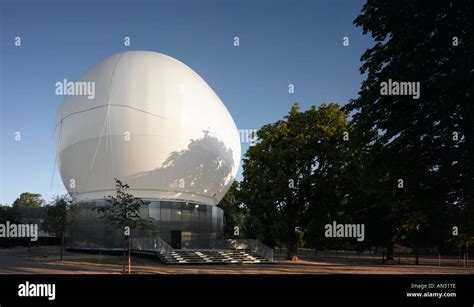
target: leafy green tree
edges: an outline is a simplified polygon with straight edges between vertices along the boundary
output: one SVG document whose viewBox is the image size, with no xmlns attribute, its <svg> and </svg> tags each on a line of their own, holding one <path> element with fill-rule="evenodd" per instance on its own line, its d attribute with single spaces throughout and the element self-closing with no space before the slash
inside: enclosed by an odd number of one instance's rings
<svg viewBox="0 0 474 307">
<path fill-rule="evenodd" d="M 322 105 L 319 109 L 310 113 L 309 124 L 311 139 L 308 150 L 312 163 L 306 186 L 302 187 L 309 199 L 309 211 L 307 215 L 307 229 L 305 233 L 306 245 L 314 248 L 335 247 L 343 241 L 324 237 L 324 226 L 335 221 L 339 223 L 348 223 L 352 222 L 351 216 L 347 214 L 350 205 L 348 201 L 353 192 L 350 188 L 352 182 L 358 174 L 350 170 L 350 161 L 352 153 L 350 145 L 352 132 L 348 122 L 347 115 L 337 104 Z"/>
<path fill-rule="evenodd" d="M 100 218 L 104 218 L 109 223 L 119 229 L 124 231 L 123 274 L 126 270 L 126 251 L 128 250 L 128 273 L 131 274 L 131 264 L 130 231 L 134 229 L 146 228 L 150 229 L 154 227 L 153 218 L 145 219 L 140 216 L 140 208 L 149 204 L 149 202 L 145 201 L 126 192 L 126 190 L 130 188 L 128 184 L 122 183 L 120 179 L 115 179 L 116 183 L 116 196 L 107 196 L 106 201 L 107 205 L 95 208 L 99 214 Z"/>
<path fill-rule="evenodd" d="M 312 215 L 331 207 L 332 212 L 338 211 L 334 208 L 340 205 L 340 199 L 334 200 L 330 193 L 341 195 L 342 188 L 330 180 L 341 168 L 345 163 L 343 153 L 346 149 L 343 138 L 344 132 L 348 132 L 347 114 L 341 110 L 337 104 L 322 105 L 318 108 L 314 107 L 304 112 L 300 112 L 298 104 L 294 104 L 289 113 L 284 119 L 264 126 L 257 132 L 258 143 L 250 148 L 245 155 L 243 166 L 243 174 L 244 178 L 241 184 L 241 198 L 252 219 L 257 234 L 264 243 L 274 246 L 283 241 L 288 251 L 287 258 L 290 259 L 297 254 L 297 247 Z M 322 233 L 324 229 L 318 230 Z"/>
<path fill-rule="evenodd" d="M 474 49 L 472 35 L 474 16 L 474 3 L 449 1 L 432 2 L 428 5 L 420 1 L 369 1 L 363 7 L 362 14 L 355 19 L 354 24 L 363 28 L 364 33 L 370 33 L 375 42 L 374 46 L 366 50 L 361 59 L 364 63 L 360 70 L 367 76 L 363 83 L 358 98 L 347 104 L 347 110 L 353 113 L 353 123 L 358 141 L 368 147 L 369 155 L 365 155 L 364 165 L 373 173 L 369 176 L 365 176 L 363 186 L 368 208 L 366 217 L 372 229 L 387 246 L 388 260 L 392 255 L 393 245 L 400 237 L 411 238 L 405 232 L 417 225 L 421 217 L 428 231 L 435 231 L 435 227 L 449 229 L 444 216 L 458 209 L 460 214 L 469 214 L 471 226 L 474 189 L 474 107 L 472 99 L 474 84 L 472 71 L 474 58 Z M 420 97 L 381 95 L 381 83 L 390 79 L 396 81 L 420 82 Z M 468 222 L 463 229 L 472 229 Z"/>
<path fill-rule="evenodd" d="M 44 203 L 45 203 L 40 194 L 25 192 L 24 192 L 14 201 L 13 205 L 14 207 L 23 206 L 31 206 L 40 207 L 44 205 Z"/>
</svg>

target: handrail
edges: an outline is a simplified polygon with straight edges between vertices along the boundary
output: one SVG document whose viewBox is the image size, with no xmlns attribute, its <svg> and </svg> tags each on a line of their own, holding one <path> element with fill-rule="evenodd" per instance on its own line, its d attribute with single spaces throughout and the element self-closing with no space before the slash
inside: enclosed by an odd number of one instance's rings
<svg viewBox="0 0 474 307">
<path fill-rule="evenodd" d="M 260 254 L 263 257 L 273 262 L 273 249 L 265 245 L 257 240 L 255 240 L 256 242 L 256 252 Z"/>
<path fill-rule="evenodd" d="M 160 254 L 168 261 L 172 260 L 172 256 L 173 248 L 165 241 L 159 237 L 150 238 L 144 237 L 146 238 L 132 238 L 131 241 L 132 250 L 154 251 Z"/>
<path fill-rule="evenodd" d="M 261 256 L 272 261 L 273 261 L 273 249 L 265 245 L 259 241 L 258 240 L 250 239 L 229 239 L 227 241 L 230 247 L 234 249 L 249 249 L 257 253 Z"/>
</svg>

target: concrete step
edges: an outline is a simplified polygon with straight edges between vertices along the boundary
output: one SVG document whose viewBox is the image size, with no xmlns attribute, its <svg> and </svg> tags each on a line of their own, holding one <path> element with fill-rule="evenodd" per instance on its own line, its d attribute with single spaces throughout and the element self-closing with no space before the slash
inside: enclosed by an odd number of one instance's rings
<svg viewBox="0 0 474 307">
<path fill-rule="evenodd" d="M 250 250 L 174 250 L 171 254 L 171 259 L 166 259 L 162 256 L 159 258 L 166 263 L 175 264 L 231 264 L 240 263 L 244 264 L 259 263 L 271 263 L 271 261 Z"/>
</svg>

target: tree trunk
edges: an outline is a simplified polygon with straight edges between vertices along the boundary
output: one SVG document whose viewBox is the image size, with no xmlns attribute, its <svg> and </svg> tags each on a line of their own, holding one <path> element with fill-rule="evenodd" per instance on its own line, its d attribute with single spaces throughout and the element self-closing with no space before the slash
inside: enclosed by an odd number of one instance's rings
<svg viewBox="0 0 474 307">
<path fill-rule="evenodd" d="M 389 242 L 388 246 L 387 247 L 387 251 L 386 258 L 387 262 L 389 260 L 393 260 L 393 250 L 394 244 L 393 242 Z"/>
<path fill-rule="evenodd" d="M 293 260 L 294 256 L 297 256 L 297 245 L 296 234 L 293 226 L 289 231 L 288 237 L 289 236 L 287 243 L 287 260 Z"/>
<path fill-rule="evenodd" d="M 295 246 L 292 242 L 289 241 L 287 244 L 287 260 L 293 260 L 293 257 L 296 256 L 297 256 L 297 252 Z"/>
<path fill-rule="evenodd" d="M 126 248 L 127 244 L 127 240 L 125 237 L 124 241 L 123 252 L 123 272 L 125 275 L 126 271 L 126 254 L 127 246 Z"/>
<path fill-rule="evenodd" d="M 60 259 L 62 262 L 63 258 L 63 251 L 64 245 L 65 231 L 65 227 L 63 226 L 61 235 L 61 239 L 60 254 Z"/>
<path fill-rule="evenodd" d="M 128 243 L 128 274 L 131 274 L 131 239 L 129 236 Z"/>
</svg>

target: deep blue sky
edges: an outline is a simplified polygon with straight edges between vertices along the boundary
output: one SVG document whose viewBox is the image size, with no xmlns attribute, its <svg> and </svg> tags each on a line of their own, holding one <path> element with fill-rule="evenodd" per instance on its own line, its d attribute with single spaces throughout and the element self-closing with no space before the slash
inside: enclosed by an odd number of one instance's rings
<svg viewBox="0 0 474 307">
<path fill-rule="evenodd" d="M 349 99 L 356 97 L 362 78 L 359 72 L 361 53 L 373 43 L 369 36 L 363 36 L 361 29 L 353 27 L 352 21 L 360 12 L 364 1 L 177 1 L 153 2 L 123 1 L 119 3 L 108 1 L 59 1 L 55 2 L 37 1 L 0 1 L 0 119 L 1 123 L 0 162 L 0 203 L 12 203 L 19 194 L 26 191 L 41 193 L 45 199 L 65 191 L 54 166 L 55 150 L 52 140 L 52 134 L 56 111 L 63 98 L 54 94 L 54 83 L 64 79 L 75 80 L 90 67 L 108 56 L 127 50 L 149 50 L 167 54 L 180 60 L 198 72 L 218 94 L 231 113 L 239 129 L 259 129 L 262 125 L 280 119 L 287 113 L 294 102 L 299 102 L 303 109 L 329 102 L 347 103 Z M 14 36 L 22 36 L 22 47 L 14 47 Z M 131 47 L 123 46 L 123 36 L 131 36 Z M 350 46 L 345 48 L 342 44 L 343 35 L 350 37 Z M 233 36 L 240 36 L 240 47 L 233 47 Z M 288 94 L 288 83 L 295 83 L 295 94 Z M 22 139 L 19 143 L 14 139 L 16 130 L 22 132 Z M 242 155 L 247 149 L 249 144 L 242 144 Z"/>
</svg>

